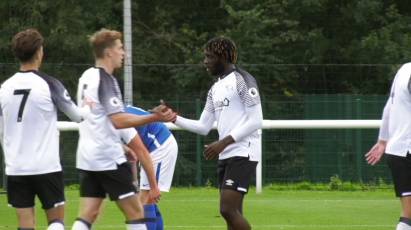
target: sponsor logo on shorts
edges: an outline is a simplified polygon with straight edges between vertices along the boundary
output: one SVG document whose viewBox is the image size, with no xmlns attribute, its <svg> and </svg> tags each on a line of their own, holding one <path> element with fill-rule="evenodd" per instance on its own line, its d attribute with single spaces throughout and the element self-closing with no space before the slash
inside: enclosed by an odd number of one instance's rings
<svg viewBox="0 0 411 230">
<path fill-rule="evenodd" d="M 229 179 L 225 181 L 225 184 L 228 186 L 233 186 L 234 182 L 233 180 Z"/>
</svg>

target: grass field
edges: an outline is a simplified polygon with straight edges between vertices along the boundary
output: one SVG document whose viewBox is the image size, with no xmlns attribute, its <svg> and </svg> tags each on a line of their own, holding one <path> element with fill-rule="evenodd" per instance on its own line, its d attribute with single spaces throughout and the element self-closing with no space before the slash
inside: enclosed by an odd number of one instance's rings
<svg viewBox="0 0 411 230">
<path fill-rule="evenodd" d="M 393 194 L 392 190 L 361 191 L 349 192 L 325 191 L 298 191 L 294 190 L 282 191 L 277 191 L 269 189 L 264 189 L 262 194 L 257 195 L 251 190 L 245 201 L 245 214 L 255 230 L 279 229 L 290 230 L 381 230 L 394 229 L 399 216 L 399 203 Z M 164 217 L 166 230 L 180 230 L 185 229 L 196 230 L 213 229 L 225 229 L 225 224 L 218 211 L 218 190 L 209 188 L 173 188 L 171 192 L 164 194 L 160 203 L 160 207 Z M 106 201 L 104 211 L 92 229 L 125 229 L 124 220 L 114 203 Z M 17 229 L 14 209 L 7 207 L 6 195 L 2 194 L 0 198 L 0 229 Z M 67 198 L 66 219 L 66 225 L 68 230 L 76 216 L 78 205 L 78 191 L 69 189 L 66 193 Z M 37 209 L 38 217 L 38 229 L 45 229 L 45 219 L 41 209 Z"/>
</svg>

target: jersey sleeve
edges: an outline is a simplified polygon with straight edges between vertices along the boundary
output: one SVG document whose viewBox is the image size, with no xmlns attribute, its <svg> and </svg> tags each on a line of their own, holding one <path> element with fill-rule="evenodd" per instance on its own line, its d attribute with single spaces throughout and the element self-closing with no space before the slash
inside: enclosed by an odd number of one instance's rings
<svg viewBox="0 0 411 230">
<path fill-rule="evenodd" d="M 189 119 L 179 116 L 177 116 L 177 118 L 174 124 L 182 128 L 201 135 L 207 135 L 212 128 L 215 121 L 215 119 L 214 114 L 206 110 L 203 110 L 199 120 L 195 120 Z"/>
<path fill-rule="evenodd" d="M 109 115 L 121 112 L 125 112 L 124 105 L 122 101 L 120 90 L 117 81 L 113 78 L 112 77 L 101 74 L 100 77 L 100 82 L 98 90 L 98 95 L 100 103 L 104 109 L 107 115 Z"/>
<path fill-rule="evenodd" d="M 117 130 L 119 133 L 121 139 L 124 144 L 129 144 L 133 138 L 137 135 L 137 132 L 135 128 L 127 128 L 125 129 L 119 129 Z"/>
<path fill-rule="evenodd" d="M 210 113 L 214 113 L 215 111 L 215 110 L 212 97 L 212 87 L 208 92 L 206 102 L 204 109 L 206 111 Z"/>
<path fill-rule="evenodd" d="M 236 80 L 237 92 L 240 98 L 244 105 L 248 107 L 262 103 L 261 102 L 261 101 L 257 84 L 254 78 L 250 76 L 245 76 L 238 74 L 236 76 Z"/>
<path fill-rule="evenodd" d="M 61 82 L 56 79 L 50 78 L 47 79 L 47 80 L 50 90 L 51 99 L 58 109 L 64 113 L 72 120 L 78 122 L 80 122 L 85 119 L 83 117 L 85 113 L 87 113 L 86 109 L 84 111 L 78 107 L 77 106 L 72 100 L 68 92 Z"/>
<path fill-rule="evenodd" d="M 0 143 L 2 146 L 3 140 L 3 128 L 4 130 L 3 125 L 3 114 L 1 104 L 1 93 L 2 91 L 0 87 Z"/>
</svg>

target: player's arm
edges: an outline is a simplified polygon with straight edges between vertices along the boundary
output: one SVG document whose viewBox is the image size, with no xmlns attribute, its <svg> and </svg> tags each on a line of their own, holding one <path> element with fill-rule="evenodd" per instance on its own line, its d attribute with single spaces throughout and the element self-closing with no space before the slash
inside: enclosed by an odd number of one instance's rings
<svg viewBox="0 0 411 230">
<path fill-rule="evenodd" d="M 177 116 L 175 122 L 174 120 L 175 125 L 176 125 L 182 128 L 201 135 L 207 135 L 211 129 L 215 121 L 213 100 L 212 99 L 212 90 L 209 90 L 207 97 L 206 103 L 203 111 L 201 115 L 199 120 L 193 120 L 189 119 L 179 116 Z"/>
<path fill-rule="evenodd" d="M 4 127 L 3 114 L 1 104 L 0 105 L 0 143 L 2 147 L 3 145 L 3 139 Z M 0 88 L 0 100 L 1 98 L 2 91 L 0 86 Z"/>
<path fill-rule="evenodd" d="M 120 130 L 120 135 L 123 140 L 132 151 L 136 154 L 137 158 L 146 172 L 150 186 L 150 198 L 156 201 L 158 201 L 160 197 L 160 192 L 157 184 L 155 172 L 153 167 L 153 163 L 150 155 L 147 149 L 139 136 L 133 127 L 129 129 L 124 129 Z"/>
<path fill-rule="evenodd" d="M 3 129 L 4 131 L 3 123 L 3 119 L 2 110 L 0 106 L 0 143 L 2 147 L 3 145 Z"/>
<path fill-rule="evenodd" d="M 179 116 L 178 115 L 174 124 L 182 128 L 201 135 L 207 135 L 212 128 L 215 120 L 214 118 L 214 114 L 204 110 L 201 115 L 199 120 L 195 120 L 189 119 Z"/>
<path fill-rule="evenodd" d="M 247 117 L 245 122 L 242 124 L 234 128 L 229 134 L 233 137 L 234 141 L 238 141 L 243 139 L 244 137 L 248 136 L 257 130 L 262 128 L 263 118 L 262 109 L 261 104 L 258 104 L 248 107 L 245 108 L 246 114 Z"/>
<path fill-rule="evenodd" d="M 81 108 L 76 105 L 72 100 L 66 89 L 61 82 L 55 79 L 49 81 L 50 91 L 52 99 L 52 100 L 59 110 L 61 111 L 69 117 L 71 121 L 79 122 L 83 121 L 87 116 L 90 112 L 90 106 L 92 102 L 88 102 L 82 107 Z"/>
<path fill-rule="evenodd" d="M 384 108 L 382 117 L 382 121 L 381 126 L 379 132 L 379 140 L 384 141 L 386 142 L 389 138 L 389 116 L 391 108 L 391 104 L 390 100 L 388 100 Z"/>
<path fill-rule="evenodd" d="M 139 185 L 138 178 L 138 169 L 137 165 L 138 163 L 138 159 L 136 153 L 130 148 L 126 145 L 124 143 L 123 147 L 124 151 L 131 166 L 131 170 L 133 182 L 133 184 L 138 190 L 138 183 Z"/>
<path fill-rule="evenodd" d="M 227 146 L 235 142 L 237 142 L 250 135 L 257 130 L 262 128 L 262 124 L 263 118 L 261 104 L 258 104 L 245 108 L 247 118 L 245 122 L 239 125 L 232 130 L 229 135 L 225 137 L 218 141 L 216 141 L 210 144 L 205 146 L 204 155 L 207 160 L 216 158 Z"/>
<path fill-rule="evenodd" d="M 159 105 L 154 109 L 152 114 L 142 115 L 138 115 L 122 112 L 115 113 L 108 115 L 113 124 L 115 128 L 119 129 L 135 127 L 144 125 L 149 123 L 162 121 L 163 122 L 168 122 L 174 120 L 176 115 L 172 110 L 167 107 L 163 105 Z"/>
<path fill-rule="evenodd" d="M 383 111 L 381 127 L 380 127 L 378 140 L 376 144 L 365 154 L 366 160 L 370 165 L 374 165 L 378 163 L 381 160 L 382 156 L 385 152 L 386 147 L 388 139 L 389 139 L 389 117 L 391 106 L 390 98 L 386 104 Z"/>
</svg>

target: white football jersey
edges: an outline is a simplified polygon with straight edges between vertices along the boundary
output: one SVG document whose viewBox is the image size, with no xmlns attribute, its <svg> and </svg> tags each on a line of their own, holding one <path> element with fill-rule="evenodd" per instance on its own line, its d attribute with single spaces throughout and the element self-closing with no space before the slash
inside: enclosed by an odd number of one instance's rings
<svg viewBox="0 0 411 230">
<path fill-rule="evenodd" d="M 0 92 L 0 118 L 3 122 L 3 148 L 5 156 L 6 175 L 34 175 L 61 171 L 59 152 L 59 133 L 57 127 L 57 108 L 64 112 L 69 118 L 80 123 L 82 117 L 79 110 L 72 100 L 61 82 L 56 79 L 38 71 L 26 71 L 24 72 L 18 72 L 8 79 L 1 85 Z"/>
<path fill-rule="evenodd" d="M 126 162 L 126 159 L 119 133 L 113 125 L 109 117 L 109 115 L 125 111 L 120 90 L 116 79 L 101 68 L 92 67 L 85 71 L 79 80 L 77 95 L 77 103 L 82 104 L 85 96 L 92 100 L 95 104 L 92 109 L 90 114 L 86 120 L 79 125 L 79 139 L 77 153 L 77 168 L 90 171 L 101 171 L 117 169 L 117 165 Z M 137 135 L 136 129 L 130 128 L 129 131 Z"/>
<path fill-rule="evenodd" d="M 387 101 L 384 111 L 383 124 L 380 130 L 380 139 L 388 140 L 385 153 L 405 157 L 411 150 L 411 94 L 411 63 L 405 63 L 398 71 L 393 81 L 391 88 L 390 96 Z M 382 138 L 383 135 L 386 138 Z"/>
<path fill-rule="evenodd" d="M 247 115 L 245 109 L 247 107 L 257 105 L 261 103 L 258 89 L 256 81 L 249 73 L 240 69 L 237 69 L 215 83 L 208 92 L 206 104 L 204 110 L 214 114 L 214 118 L 217 123 L 217 129 L 219 134 L 219 138 L 221 139 L 229 135 L 233 129 L 247 121 Z M 219 155 L 219 159 L 226 159 L 230 157 L 238 156 L 249 157 L 251 161 L 259 161 L 261 158 L 261 153 L 260 142 L 261 136 L 258 130 L 257 130 L 248 136 L 229 145 Z"/>
</svg>

